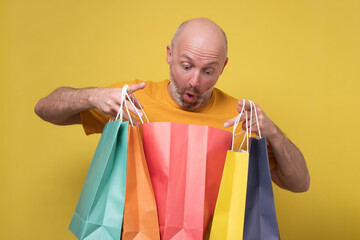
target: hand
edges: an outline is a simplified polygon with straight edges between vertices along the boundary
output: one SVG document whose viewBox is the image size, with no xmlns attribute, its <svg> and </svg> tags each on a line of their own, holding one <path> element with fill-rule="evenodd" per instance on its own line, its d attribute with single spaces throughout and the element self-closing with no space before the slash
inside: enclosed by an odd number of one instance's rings
<svg viewBox="0 0 360 240">
<path fill-rule="evenodd" d="M 266 136 L 268 139 L 274 136 L 278 133 L 278 129 L 274 123 L 269 119 L 261 108 L 256 104 L 255 104 L 261 135 Z M 250 117 L 252 117 L 252 121 L 251 132 L 256 132 L 254 133 L 259 134 L 256 120 L 254 108 L 253 109 L 253 114 L 254 115 L 250 116 L 250 112 L 251 106 L 249 101 L 245 101 L 245 106 L 244 110 L 248 112 L 248 123 L 250 123 Z M 236 118 L 237 117 L 235 117 L 225 122 L 224 127 L 230 127 L 234 125 Z M 239 120 L 244 122 L 242 124 L 242 129 L 245 130 L 246 128 L 246 122 L 245 120 L 246 116 L 244 113 Z M 237 107 L 237 111 L 240 113 L 243 107 L 243 100 L 239 100 L 238 103 Z"/>
<path fill-rule="evenodd" d="M 304 157 L 301 152 L 281 131 L 266 115 L 260 107 L 255 104 L 256 110 L 258 117 L 259 126 L 262 136 L 266 136 L 276 162 L 276 167 L 271 170 L 271 176 L 273 181 L 279 186 L 294 192 L 302 192 L 307 191 L 310 185 L 310 177 Z M 256 132 L 258 135 L 258 129 L 253 108 L 252 124 L 251 128 L 252 132 Z M 235 117 L 225 122 L 224 127 L 229 127 L 234 125 L 236 118 Z M 243 99 L 238 102 L 237 108 L 238 112 L 241 112 L 243 107 Z M 241 127 L 245 130 L 246 126 L 245 120 L 246 116 L 244 113 L 239 120 L 244 121 Z M 244 108 L 250 114 L 250 102 L 246 101 Z M 251 118 L 248 115 L 248 120 Z"/>
<path fill-rule="evenodd" d="M 121 96 L 122 88 L 94 88 L 89 97 L 89 101 L 94 108 L 96 108 L 103 113 L 111 116 L 116 117 L 118 112 L 121 105 L 121 100 L 122 102 Z M 141 118 L 143 114 L 141 110 L 142 106 L 135 100 L 133 93 L 145 87 L 145 83 L 143 82 L 138 84 L 129 85 L 127 92 L 129 95 L 136 108 L 136 110 L 133 106 L 128 100 L 124 103 L 127 106 L 128 110 L 136 116 L 139 114 Z M 123 118 L 130 121 L 130 118 L 125 110 L 123 110 Z M 131 118 L 135 125 L 140 125 L 139 121 L 132 116 Z"/>
</svg>

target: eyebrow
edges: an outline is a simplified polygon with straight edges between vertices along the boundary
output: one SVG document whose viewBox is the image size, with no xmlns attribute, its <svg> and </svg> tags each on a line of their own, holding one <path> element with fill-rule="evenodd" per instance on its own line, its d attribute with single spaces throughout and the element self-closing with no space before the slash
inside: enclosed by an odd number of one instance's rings
<svg viewBox="0 0 360 240">
<path fill-rule="evenodd" d="M 189 61 L 193 61 L 194 60 L 190 57 L 186 55 L 183 55 L 179 58 L 185 58 L 189 60 Z M 206 66 L 209 65 L 218 65 L 220 64 L 216 61 L 212 61 L 214 62 L 210 62 L 206 64 Z"/>
</svg>

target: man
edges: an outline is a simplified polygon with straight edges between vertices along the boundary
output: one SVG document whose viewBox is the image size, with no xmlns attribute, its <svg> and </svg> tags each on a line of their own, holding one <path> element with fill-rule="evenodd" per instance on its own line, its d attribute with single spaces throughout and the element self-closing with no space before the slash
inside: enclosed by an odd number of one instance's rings
<svg viewBox="0 0 360 240">
<path fill-rule="evenodd" d="M 173 38 L 171 46 L 167 46 L 167 60 L 170 72 L 170 81 L 144 83 L 139 81 L 128 82 L 129 86 L 128 92 L 136 94 L 152 122 L 159 121 L 168 121 L 211 126 L 224 129 L 232 126 L 238 113 L 242 108 L 243 100 L 238 101 L 222 92 L 214 87 L 219 77 L 223 71 L 228 61 L 227 54 L 227 44 L 226 35 L 218 25 L 208 19 L 200 18 L 187 21 L 180 25 Z M 121 100 L 121 87 L 126 83 L 118 83 L 109 88 L 97 88 L 75 89 L 66 87 L 60 88 L 38 102 L 34 111 L 43 119 L 52 123 L 60 125 L 78 124 L 82 123 L 87 134 L 101 132 L 110 115 L 115 116 L 118 111 Z M 279 187 L 295 192 L 307 191 L 310 184 L 310 179 L 305 160 L 301 152 L 265 114 L 261 108 L 257 106 L 259 125 L 262 135 L 267 137 L 271 153 L 274 157 L 276 163 L 271 172 L 272 179 Z M 245 109 L 250 111 L 250 104 L 246 103 Z M 257 132 L 257 127 L 252 126 L 253 132 Z M 135 109 L 130 106 L 130 110 L 135 113 Z M 136 104 L 137 109 L 142 107 Z M 140 124 L 135 118 L 136 124 Z M 241 120 L 245 119 L 244 115 Z"/>
</svg>

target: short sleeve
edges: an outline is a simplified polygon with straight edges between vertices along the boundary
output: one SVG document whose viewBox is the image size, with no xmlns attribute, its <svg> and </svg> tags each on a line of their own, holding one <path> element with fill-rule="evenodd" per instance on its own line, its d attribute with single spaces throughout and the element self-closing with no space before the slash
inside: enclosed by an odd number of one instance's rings
<svg viewBox="0 0 360 240">
<path fill-rule="evenodd" d="M 103 129 L 105 125 L 109 120 L 110 118 L 111 117 L 102 113 L 96 109 L 89 109 L 91 110 L 84 111 L 80 113 L 81 119 L 82 124 L 85 132 L 87 135 L 97 133 L 102 133 Z"/>
<path fill-rule="evenodd" d="M 95 109 L 89 109 L 91 110 L 87 110 L 80 113 L 81 118 L 81 122 L 83 126 L 85 133 L 88 135 L 96 133 L 102 133 L 104 127 L 107 122 L 109 121 L 110 117 L 109 115 L 106 115 L 100 112 L 99 110 Z M 128 85 L 140 83 L 142 81 L 136 80 L 132 81 L 126 82 L 119 82 L 112 85 L 108 86 L 108 88 L 121 88 L 126 84 L 130 84 Z"/>
</svg>

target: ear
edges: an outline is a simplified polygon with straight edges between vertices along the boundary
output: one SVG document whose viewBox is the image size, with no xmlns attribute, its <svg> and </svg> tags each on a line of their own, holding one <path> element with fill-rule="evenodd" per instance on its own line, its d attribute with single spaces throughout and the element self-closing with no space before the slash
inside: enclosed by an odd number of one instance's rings
<svg viewBox="0 0 360 240">
<path fill-rule="evenodd" d="M 221 75 L 224 69 L 227 64 L 229 59 L 228 58 L 227 56 L 226 59 L 222 68 L 220 75 Z"/>
<path fill-rule="evenodd" d="M 169 45 L 167 45 L 167 53 L 166 60 L 169 65 L 170 65 L 171 61 L 171 46 Z"/>
</svg>

